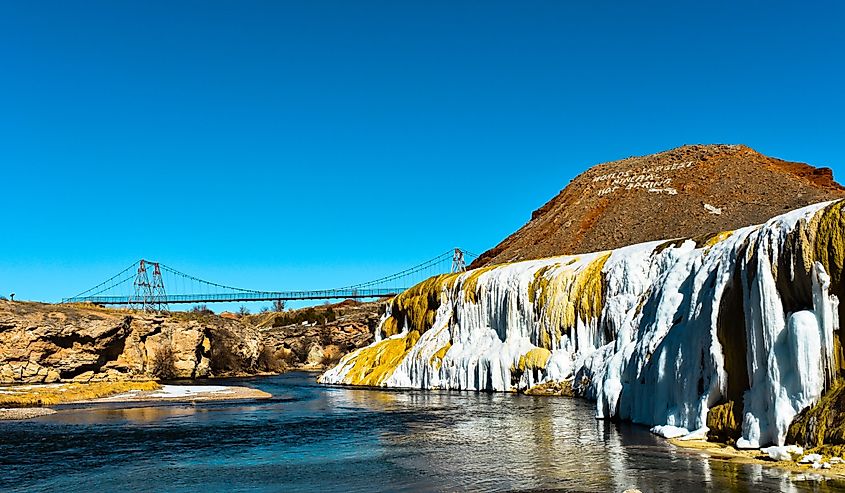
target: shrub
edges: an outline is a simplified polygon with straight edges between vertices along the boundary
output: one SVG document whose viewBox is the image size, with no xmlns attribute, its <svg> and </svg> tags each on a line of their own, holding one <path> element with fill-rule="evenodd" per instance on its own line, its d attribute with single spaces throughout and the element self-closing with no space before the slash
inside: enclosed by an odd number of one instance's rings
<svg viewBox="0 0 845 493">
<path fill-rule="evenodd" d="M 323 310 L 317 310 L 313 306 L 305 309 L 289 312 L 281 313 L 274 318 L 273 327 L 279 327 L 306 322 L 310 324 L 325 324 L 337 320 L 337 313 L 330 307 Z"/>
<path fill-rule="evenodd" d="M 341 354 L 332 352 L 333 353 L 324 353 L 321 359 L 320 363 L 327 367 L 332 367 L 336 365 L 340 360 L 343 356 Z"/>
<path fill-rule="evenodd" d="M 175 359 L 171 348 L 168 344 L 167 346 L 161 346 L 154 356 L 151 365 L 150 373 L 155 379 L 164 380 L 172 379 L 176 377 Z"/>
<path fill-rule="evenodd" d="M 239 372 L 244 370 L 244 365 L 242 360 L 233 348 L 231 339 L 227 337 L 221 337 L 212 337 L 212 342 L 209 357 L 210 368 L 215 375 L 218 375 L 231 372 Z"/>
<path fill-rule="evenodd" d="M 213 311 L 208 308 L 206 304 L 199 304 L 201 305 L 196 305 L 192 307 L 189 311 L 191 313 L 203 315 L 213 315 L 214 313 Z"/>
<path fill-rule="evenodd" d="M 323 327 L 320 333 L 320 345 L 325 346 L 331 345 L 333 341 L 331 327 Z"/>
<path fill-rule="evenodd" d="M 280 373 L 285 371 L 287 369 L 287 365 L 271 347 L 265 345 L 259 355 L 257 363 L 260 370 L 264 371 Z"/>
</svg>

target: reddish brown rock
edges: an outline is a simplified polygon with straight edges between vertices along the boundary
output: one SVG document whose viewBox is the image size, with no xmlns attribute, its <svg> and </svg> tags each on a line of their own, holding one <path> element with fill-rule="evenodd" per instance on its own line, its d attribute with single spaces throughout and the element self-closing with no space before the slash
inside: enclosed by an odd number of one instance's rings
<svg viewBox="0 0 845 493">
<path fill-rule="evenodd" d="M 629 158 L 594 166 L 574 179 L 554 198 L 533 213 L 527 224 L 473 262 L 472 267 L 565 254 L 574 254 L 605 250 L 646 241 L 698 236 L 761 223 L 778 214 L 810 204 L 845 197 L 845 189 L 834 181 L 831 170 L 768 157 L 742 145 L 691 145 L 648 156 Z"/>
</svg>

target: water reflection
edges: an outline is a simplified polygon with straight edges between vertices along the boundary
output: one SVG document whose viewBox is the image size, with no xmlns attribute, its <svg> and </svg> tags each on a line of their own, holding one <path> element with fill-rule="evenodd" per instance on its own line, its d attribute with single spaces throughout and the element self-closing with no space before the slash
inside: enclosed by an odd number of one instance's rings
<svg viewBox="0 0 845 493">
<path fill-rule="evenodd" d="M 736 464 L 673 448 L 637 426 L 594 420 L 591 404 L 575 399 L 450 392 L 402 392 L 316 386 L 310 374 L 291 374 L 278 377 L 240 381 L 274 394 L 274 400 L 255 402 L 146 405 L 123 409 L 114 404 L 65 410 L 30 422 L 0 423 L 0 491 L 80 491 L 103 490 L 161 491 L 508 491 L 515 490 L 620 491 L 633 487 L 646 491 L 829 491 L 841 484 L 795 480 L 796 474 L 752 464 Z"/>
<path fill-rule="evenodd" d="M 142 406 L 144 407 L 122 408 L 117 407 L 111 408 L 69 409 L 62 412 L 61 421 L 65 423 L 77 425 L 92 425 L 117 422 L 131 422 L 136 424 L 151 423 L 156 423 L 162 420 L 172 419 L 176 417 L 193 416 L 198 412 L 193 406 Z"/>
</svg>

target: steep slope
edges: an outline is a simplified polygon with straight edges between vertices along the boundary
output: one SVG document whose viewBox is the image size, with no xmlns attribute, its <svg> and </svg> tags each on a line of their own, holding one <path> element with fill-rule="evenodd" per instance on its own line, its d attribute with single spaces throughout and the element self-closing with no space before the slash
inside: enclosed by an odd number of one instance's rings
<svg viewBox="0 0 845 493">
<path fill-rule="evenodd" d="M 470 267 L 475 267 L 513 261 L 612 249 L 641 242 L 719 232 L 761 223 L 778 214 L 814 203 L 845 197 L 845 189 L 834 181 L 831 170 L 767 157 L 745 146 L 737 145 L 691 145 L 648 156 L 637 157 L 596 165 L 574 179 L 554 198 L 533 213 L 529 222 L 498 245 L 480 256 Z"/>
<path fill-rule="evenodd" d="M 337 366 L 320 377 L 322 382 L 395 387 L 511 391 L 553 381 L 564 381 L 579 395 L 596 401 L 596 416 L 661 426 L 655 430 L 676 434 L 693 430 L 736 439 L 739 446 L 752 448 L 771 443 L 783 444 L 793 418 L 841 380 L 845 363 L 839 320 L 845 317 L 843 266 L 845 262 L 845 201 L 816 204 L 775 217 L 764 224 L 699 238 L 644 243 L 604 252 L 548 258 L 486 267 L 429 279 L 394 298 L 376 334 L 376 342 L 343 358 Z"/>
</svg>

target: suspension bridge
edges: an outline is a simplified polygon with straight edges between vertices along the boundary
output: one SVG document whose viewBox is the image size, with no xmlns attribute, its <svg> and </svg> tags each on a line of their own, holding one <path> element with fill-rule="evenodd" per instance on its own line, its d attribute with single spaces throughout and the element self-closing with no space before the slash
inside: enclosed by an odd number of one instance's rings
<svg viewBox="0 0 845 493">
<path fill-rule="evenodd" d="M 333 289 L 288 291 L 267 291 L 238 288 L 201 279 L 177 270 L 162 263 L 143 259 L 130 265 L 110 278 L 72 297 L 62 299 L 62 303 L 91 303 L 99 305 L 127 305 L 132 308 L 150 311 L 167 311 L 171 304 L 305 300 L 356 299 L 370 299 L 393 296 L 429 277 L 448 272 L 460 272 L 466 270 L 466 260 L 477 258 L 475 254 L 456 248 L 431 259 L 397 273 L 366 282 Z"/>
</svg>

